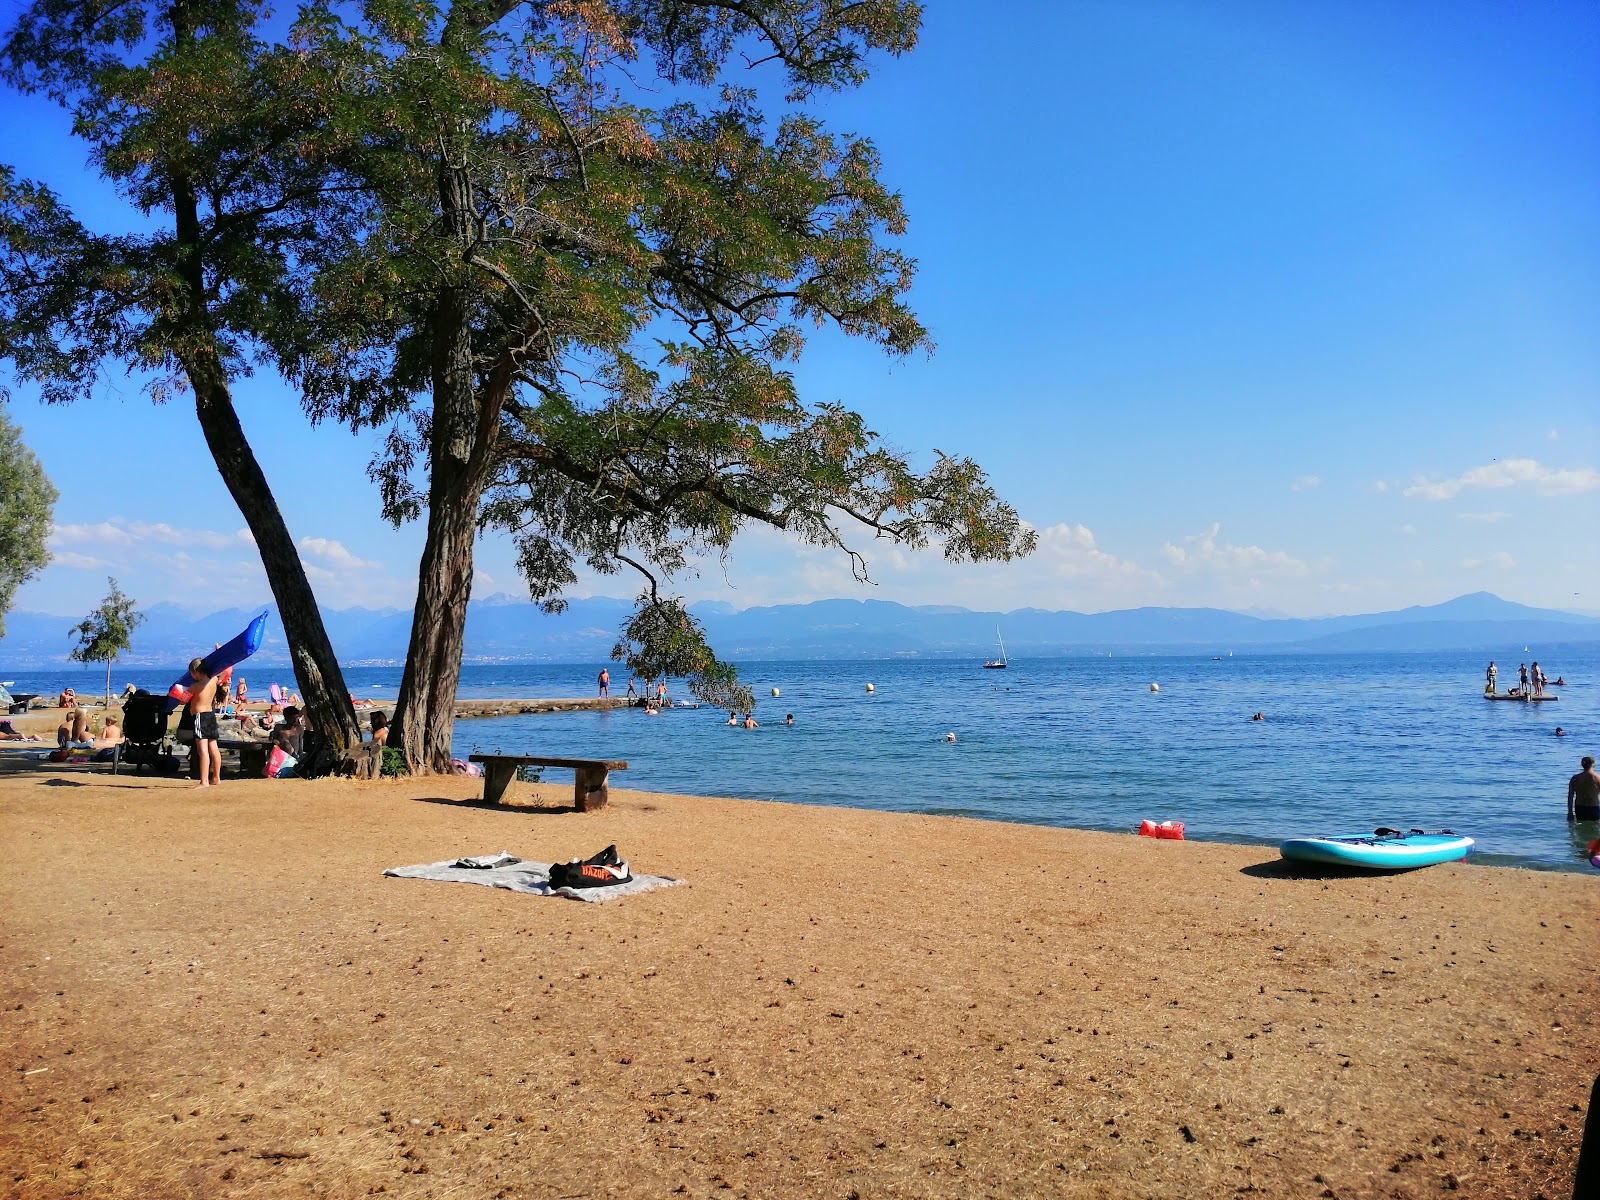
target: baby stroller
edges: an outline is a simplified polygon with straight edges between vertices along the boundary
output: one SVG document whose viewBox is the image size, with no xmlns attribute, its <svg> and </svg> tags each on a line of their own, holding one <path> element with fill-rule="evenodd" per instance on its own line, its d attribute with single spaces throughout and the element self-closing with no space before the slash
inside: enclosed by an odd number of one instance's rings
<svg viewBox="0 0 1600 1200">
<path fill-rule="evenodd" d="M 168 722 L 164 697 L 155 696 L 141 689 L 128 698 L 123 707 L 123 731 L 125 740 L 120 749 L 119 762 L 133 765 L 136 770 L 147 765 L 159 773 L 169 773 L 175 769 L 176 761 L 166 744 L 168 737 Z M 113 774 L 119 764 L 113 763 Z"/>
</svg>

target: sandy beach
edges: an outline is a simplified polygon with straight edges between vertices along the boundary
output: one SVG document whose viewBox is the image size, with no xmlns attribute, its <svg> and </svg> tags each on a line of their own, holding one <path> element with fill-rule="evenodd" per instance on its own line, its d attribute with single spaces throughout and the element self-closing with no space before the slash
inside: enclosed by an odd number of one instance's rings
<svg viewBox="0 0 1600 1200">
<path fill-rule="evenodd" d="M 963 820 L 614 790 L 606 811 L 574 814 L 565 775 L 516 790 L 521 807 L 483 808 L 477 781 L 233 781 L 200 793 L 180 781 L 53 767 L 0 773 L 0 878 L 5 1066 L 0 1088 L 0 1191 L 12 1196 L 805 1197 L 1568 1197 L 1587 1092 L 1598 1067 L 1595 878 L 1460 865 L 1385 877 L 1297 875 L 1268 850 Z M 596 905 L 382 875 L 383 868 L 503 850 L 541 861 L 590 854 L 611 842 L 641 871 L 684 878 L 686 885 Z"/>
</svg>

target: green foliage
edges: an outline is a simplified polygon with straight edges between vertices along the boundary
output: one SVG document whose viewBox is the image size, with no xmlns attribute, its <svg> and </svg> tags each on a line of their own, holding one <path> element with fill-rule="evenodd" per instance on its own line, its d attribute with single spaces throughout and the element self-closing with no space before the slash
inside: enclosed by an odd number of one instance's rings
<svg viewBox="0 0 1600 1200">
<path fill-rule="evenodd" d="M 739 682 L 735 669 L 717 659 L 705 640 L 702 628 L 677 599 L 656 597 L 641 595 L 639 606 L 626 625 L 610 657 L 625 664 L 630 673 L 649 679 L 684 678 L 692 694 L 714 706 L 748 712 L 755 708 L 753 693 Z"/>
<path fill-rule="evenodd" d="M 384 745 L 382 752 L 382 759 L 380 769 L 380 775 L 393 777 L 410 774 L 405 756 L 399 748 Z"/>
<path fill-rule="evenodd" d="M 672 580 L 726 554 L 740 528 L 754 520 L 846 554 L 862 581 L 869 575 L 856 535 L 917 547 L 936 542 L 950 559 L 1006 559 L 1032 550 L 1033 537 L 969 459 L 939 454 L 925 471 L 881 443 L 859 415 L 836 403 L 805 403 L 788 373 L 811 328 L 828 325 L 902 355 L 930 348 L 926 333 L 905 302 L 915 266 L 892 242 L 906 227 L 902 200 L 879 180 L 879 156 L 868 139 L 831 132 L 806 105 L 816 91 L 859 84 L 872 50 L 898 54 L 914 45 L 920 9 L 902 0 L 757 0 L 736 4 L 618 0 L 548 7 L 456 6 L 309 10 L 296 38 L 327 75 L 360 82 L 341 102 L 342 119 L 369 136 L 340 160 L 370 204 L 323 240 L 296 309 L 308 318 L 273 346 L 315 417 L 388 428 L 387 452 L 371 466 L 392 521 L 417 516 L 446 469 L 484 472 L 483 523 L 512 531 L 531 596 L 555 611 L 579 569 L 639 572 L 647 586 L 617 654 L 642 674 L 683 676 L 706 698 L 740 695 L 735 673 L 717 660 L 679 602 L 662 593 Z M 770 118 L 755 91 L 728 82 L 751 59 L 781 73 L 789 106 Z M 652 59 L 665 88 L 643 90 L 631 76 L 637 59 Z M 464 405 L 449 384 L 449 363 L 471 364 Z"/>
<path fill-rule="evenodd" d="M 0 638 L 5 634 L 5 617 L 12 607 L 17 589 L 46 566 L 52 559 L 47 543 L 52 526 L 52 512 L 58 493 L 45 474 L 35 455 L 22 443 L 20 429 L 0 410 Z"/>
<path fill-rule="evenodd" d="M 120 381 L 131 368 L 156 401 L 182 389 L 196 369 L 233 377 L 251 371 L 263 332 L 292 319 L 293 293 L 284 280 L 315 228 L 306 216 L 315 207 L 329 220 L 341 212 L 339 179 L 330 174 L 322 98 L 330 86 L 307 60 L 256 36 L 263 13 L 255 4 L 195 0 L 170 4 L 122 3 L 107 9 L 70 0 L 39 0 L 21 13 L 0 47 L 0 78 L 20 91 L 45 93 L 69 110 L 96 166 L 136 214 L 170 214 L 170 221 L 134 221 L 141 233 L 100 233 L 83 226 L 55 193 L 0 163 L 0 357 L 12 361 L 18 381 L 36 384 L 49 403 L 85 398 L 107 373 Z"/>
<path fill-rule="evenodd" d="M 130 647 L 132 633 L 146 618 L 136 610 L 134 600 L 121 592 L 115 579 L 108 579 L 110 590 L 99 606 L 69 632 L 78 637 L 80 643 L 69 652 L 69 659 L 80 662 L 112 662 Z"/>
</svg>

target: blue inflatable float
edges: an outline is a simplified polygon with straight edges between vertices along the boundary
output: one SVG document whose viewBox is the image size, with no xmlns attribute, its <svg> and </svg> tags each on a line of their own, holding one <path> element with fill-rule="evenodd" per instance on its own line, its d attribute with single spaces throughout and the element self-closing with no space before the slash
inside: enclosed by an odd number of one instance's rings
<svg viewBox="0 0 1600 1200">
<path fill-rule="evenodd" d="M 251 621 L 244 630 L 231 640 L 208 653 L 202 660 L 210 674 L 214 675 L 243 661 L 255 653 L 263 641 L 268 618 L 268 614 L 264 612 Z M 170 714 L 184 700 L 175 693 L 188 691 L 194 681 L 186 668 L 174 682 L 166 698 L 166 713 Z"/>
</svg>

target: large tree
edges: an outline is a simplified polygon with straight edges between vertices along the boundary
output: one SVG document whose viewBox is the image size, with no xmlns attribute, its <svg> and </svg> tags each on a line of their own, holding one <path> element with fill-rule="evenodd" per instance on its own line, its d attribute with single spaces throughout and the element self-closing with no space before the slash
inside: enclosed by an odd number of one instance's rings
<svg viewBox="0 0 1600 1200">
<path fill-rule="evenodd" d="M 140 232 L 98 232 L 81 225 L 56 193 L 0 164 L 0 354 L 51 403 L 88 397 L 106 374 L 135 373 L 159 401 L 187 387 L 208 447 L 257 544 L 284 626 L 298 683 L 314 723 L 337 745 L 361 739 L 354 711 L 292 537 L 243 430 L 232 400 L 231 381 L 249 371 L 261 331 L 285 319 L 298 246 L 316 227 L 305 214 L 315 208 L 326 222 L 341 193 L 328 148 L 326 80 L 310 77 L 315 64 L 286 47 L 266 45 L 256 33 L 264 12 L 249 0 L 176 0 L 166 3 L 36 0 L 17 19 L 0 49 L 0 73 L 14 88 L 49 95 L 69 110 L 93 162 L 128 204 L 116 225 Z"/>
<path fill-rule="evenodd" d="M 901 200 L 878 180 L 878 155 L 866 139 L 830 133 L 812 109 L 817 92 L 860 83 L 871 51 L 899 54 L 913 45 L 920 10 L 906 0 L 599 0 L 579 4 L 476 0 L 400 8 L 374 0 L 361 9 L 314 8 L 302 25 L 299 45 L 344 85 L 339 122 L 369 135 L 348 163 L 364 186 L 361 222 L 330 230 L 298 310 L 311 318 L 274 341 L 284 371 L 301 385 L 313 414 L 390 427 L 389 454 L 375 466 L 392 519 L 428 512 L 415 618 L 395 724 L 414 770 L 446 768 L 476 534 L 484 522 L 513 532 L 531 595 L 556 609 L 581 563 L 597 571 L 638 570 L 644 590 L 614 654 L 645 675 L 685 675 L 695 693 L 719 702 L 750 703 L 732 668 L 719 661 L 668 584 L 702 557 L 727 553 L 738 530 L 753 520 L 844 551 L 863 579 L 867 560 L 849 544 L 852 530 L 917 546 L 937 539 L 950 559 L 1003 559 L 1032 549 L 1032 537 L 968 459 L 940 454 L 925 472 L 887 448 L 842 404 L 803 402 L 789 373 L 809 325 L 829 325 L 901 355 L 926 347 L 926 334 L 904 302 L 913 265 L 887 242 L 904 228 Z M 786 89 L 770 119 L 756 93 L 724 77 L 754 62 Z M 639 61 L 655 67 L 654 86 L 634 78 Z"/>
<path fill-rule="evenodd" d="M 47 543 L 52 526 L 53 507 L 58 495 L 35 455 L 22 443 L 20 430 L 0 408 L 0 638 L 5 634 L 5 616 L 11 610 L 17 588 L 45 567 L 51 558 Z"/>
</svg>

